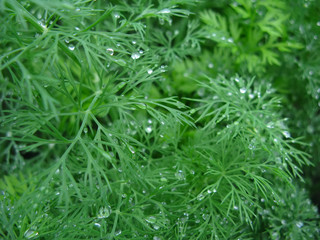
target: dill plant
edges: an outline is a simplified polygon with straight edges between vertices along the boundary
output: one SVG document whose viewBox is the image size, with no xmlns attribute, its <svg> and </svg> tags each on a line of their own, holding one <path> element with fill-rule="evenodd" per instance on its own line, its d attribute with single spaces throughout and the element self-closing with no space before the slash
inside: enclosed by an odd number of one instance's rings
<svg viewBox="0 0 320 240">
<path fill-rule="evenodd" d="M 302 169 L 312 165 L 316 155 L 308 149 L 310 143 L 317 144 L 317 140 L 295 128 L 292 116 L 297 110 L 300 120 L 305 124 L 308 120 L 291 99 L 288 80 L 295 78 L 292 74 L 296 62 L 289 59 L 302 55 L 301 64 L 316 69 L 315 63 L 308 61 L 310 52 L 299 34 L 288 36 L 296 32 L 297 24 L 286 28 L 290 15 L 302 22 L 316 24 L 306 16 L 314 1 L 306 7 L 301 1 L 292 7 L 285 1 L 201 1 L 180 0 L 166 1 L 86 1 L 1 0 L 0 4 L 1 20 L 0 76 L 1 84 L 1 177 L 0 236 L 4 239 L 276 239 L 315 239 L 319 233 L 317 208 L 311 203 L 303 182 L 308 180 Z M 305 101 L 306 111 L 317 120 L 318 116 L 313 100 L 317 100 L 313 87 L 318 85 L 318 76 L 312 74 L 307 78 L 308 85 L 302 88 L 312 97 Z M 287 65 L 281 78 L 276 77 L 281 64 Z M 293 7 L 308 9 L 300 18 Z M 315 52 L 318 48 L 315 42 L 311 47 Z M 304 76 L 299 68 L 296 73 Z"/>
</svg>

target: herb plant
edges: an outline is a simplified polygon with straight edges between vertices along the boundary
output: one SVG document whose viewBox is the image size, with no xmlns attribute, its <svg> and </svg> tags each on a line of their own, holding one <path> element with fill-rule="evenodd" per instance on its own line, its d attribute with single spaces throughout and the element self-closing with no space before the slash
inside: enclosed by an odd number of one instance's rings
<svg viewBox="0 0 320 240">
<path fill-rule="evenodd" d="M 318 1 L 252 0 L 238 0 L 234 1 L 148 0 L 116 1 L 91 0 L 1 0 L 0 5 L 0 79 L 1 87 L 0 190 L 0 238 L 5 239 L 285 239 L 316 239 L 319 235 L 319 216 L 309 191 L 319 190 L 315 179 L 319 171 L 313 166 L 319 166 L 319 99 L 320 87 L 318 66 L 320 62 L 318 37 L 320 21 L 315 17 L 320 8 Z"/>
</svg>

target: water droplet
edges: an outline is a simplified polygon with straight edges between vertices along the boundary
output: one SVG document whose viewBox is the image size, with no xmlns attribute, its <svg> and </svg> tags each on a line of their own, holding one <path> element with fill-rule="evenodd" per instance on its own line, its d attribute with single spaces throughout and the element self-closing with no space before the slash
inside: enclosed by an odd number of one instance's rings
<svg viewBox="0 0 320 240">
<path fill-rule="evenodd" d="M 208 68 L 212 69 L 214 66 L 214 64 L 213 63 L 209 63 L 208 66 Z"/>
<path fill-rule="evenodd" d="M 165 177 L 161 177 L 160 181 L 163 182 L 167 182 L 168 181 Z"/>
<path fill-rule="evenodd" d="M 80 8 L 76 8 L 75 10 L 76 12 L 80 12 L 81 9 Z"/>
<path fill-rule="evenodd" d="M 75 27 L 75 30 L 80 31 L 80 28 L 79 27 Z"/>
<path fill-rule="evenodd" d="M 147 133 L 151 133 L 152 132 L 152 128 L 150 126 L 145 129 L 145 130 Z"/>
<path fill-rule="evenodd" d="M 256 96 L 254 94 L 250 93 L 249 96 L 250 99 L 252 99 Z"/>
<path fill-rule="evenodd" d="M 123 231 L 119 230 L 115 232 L 115 236 L 119 236 L 122 232 Z"/>
<path fill-rule="evenodd" d="M 94 227 L 95 226 L 100 228 L 102 226 L 98 223 L 94 223 Z"/>
<path fill-rule="evenodd" d="M 241 80 L 239 78 L 235 78 L 235 81 L 238 82 Z"/>
<path fill-rule="evenodd" d="M 127 194 L 122 194 L 122 198 L 124 198 L 124 200 L 127 196 Z"/>
<path fill-rule="evenodd" d="M 182 170 L 177 170 L 179 171 L 175 173 L 175 177 L 179 180 L 185 180 L 185 176 Z"/>
<path fill-rule="evenodd" d="M 228 96 L 232 96 L 232 93 L 230 92 L 227 93 Z"/>
<path fill-rule="evenodd" d="M 136 41 L 132 41 L 132 44 L 135 45 L 136 43 Z"/>
<path fill-rule="evenodd" d="M 117 19 L 121 18 L 120 17 L 120 14 L 118 13 L 114 13 L 114 17 Z"/>
<path fill-rule="evenodd" d="M 171 10 L 166 8 L 161 10 L 157 13 L 163 14 L 167 14 L 171 12 Z"/>
<path fill-rule="evenodd" d="M 244 94 L 245 92 L 246 94 L 247 89 L 245 87 L 241 87 L 243 88 L 240 88 L 240 93 Z"/>
<path fill-rule="evenodd" d="M 283 220 L 282 218 L 281 223 L 283 225 L 287 224 L 286 223 L 286 220 Z"/>
<path fill-rule="evenodd" d="M 153 73 L 153 70 L 151 69 L 150 68 L 147 72 L 149 75 Z"/>
<path fill-rule="evenodd" d="M 230 43 L 233 43 L 233 39 L 232 38 L 228 38 L 228 40 L 226 40 Z"/>
<path fill-rule="evenodd" d="M 107 48 L 107 51 L 112 57 L 114 53 L 114 50 L 111 48 Z"/>
<path fill-rule="evenodd" d="M 279 139 L 275 138 L 272 140 L 276 143 L 279 141 L 277 140 Z"/>
<path fill-rule="evenodd" d="M 6 134 L 7 137 L 12 137 L 12 132 L 10 131 L 9 130 Z"/>
<path fill-rule="evenodd" d="M 267 128 L 271 128 L 270 129 L 274 128 L 274 123 L 272 122 L 270 122 L 267 124 Z"/>
<path fill-rule="evenodd" d="M 153 240 L 161 240 L 161 238 L 157 236 L 155 236 L 154 235 Z"/>
<path fill-rule="evenodd" d="M 156 217 L 152 216 L 148 216 L 145 220 L 147 222 L 151 224 L 152 224 L 156 223 L 156 219 L 157 221 Z"/>
<path fill-rule="evenodd" d="M 207 191 L 208 194 L 211 194 L 212 192 L 209 188 Z"/>
<path fill-rule="evenodd" d="M 74 45 L 70 44 L 68 47 L 69 50 L 74 51 L 75 47 Z"/>
<path fill-rule="evenodd" d="M 39 233 L 33 230 L 28 229 L 24 234 L 25 237 L 29 239 L 36 237 Z"/>
<path fill-rule="evenodd" d="M 160 66 L 160 71 L 162 72 L 166 72 L 165 68 L 167 67 L 163 65 Z"/>
<path fill-rule="evenodd" d="M 281 132 L 283 133 L 283 134 L 286 138 L 290 138 L 291 136 L 290 132 L 286 131 Z"/>
<path fill-rule="evenodd" d="M 83 131 L 85 134 L 88 132 L 88 128 L 86 126 Z"/>
<path fill-rule="evenodd" d="M 102 218 L 108 218 L 110 215 L 112 211 L 110 206 L 105 206 L 107 207 L 101 207 L 97 216 L 97 218 L 101 219 Z"/>
<path fill-rule="evenodd" d="M 234 210 L 238 210 L 238 206 L 234 206 L 233 208 Z"/>
<path fill-rule="evenodd" d="M 53 149 L 55 145 L 54 143 L 49 143 L 48 145 L 49 149 Z"/>
<path fill-rule="evenodd" d="M 140 54 L 136 52 L 132 54 L 131 57 L 131 58 L 135 60 L 140 58 Z"/>
<path fill-rule="evenodd" d="M 206 220 L 207 219 L 209 215 L 204 213 L 202 215 L 203 220 Z"/>
<path fill-rule="evenodd" d="M 204 199 L 206 197 L 201 193 L 197 196 L 197 200 L 200 201 Z"/>
<path fill-rule="evenodd" d="M 299 221 L 297 223 L 296 221 L 296 225 L 299 229 L 300 228 L 304 226 L 303 222 Z"/>
<path fill-rule="evenodd" d="M 251 151 L 252 150 L 255 149 L 255 145 L 251 143 L 250 143 L 248 147 Z"/>
<path fill-rule="evenodd" d="M 317 26 L 320 26 L 320 21 L 318 21 L 317 24 Z"/>
</svg>

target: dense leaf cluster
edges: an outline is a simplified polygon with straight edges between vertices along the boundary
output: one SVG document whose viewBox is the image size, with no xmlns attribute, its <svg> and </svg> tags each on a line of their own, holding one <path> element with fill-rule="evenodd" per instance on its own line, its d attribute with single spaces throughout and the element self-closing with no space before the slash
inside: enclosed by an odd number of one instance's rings
<svg viewBox="0 0 320 240">
<path fill-rule="evenodd" d="M 283 239 L 316 239 L 319 234 L 319 216 L 308 191 L 319 187 L 313 182 L 319 171 L 313 167 L 319 165 L 319 96 L 320 92 L 319 55 L 320 19 L 316 18 L 320 6 L 317 1 L 251 0 L 228 1 L 154 0 L 111 1 L 97 0 L 27 0 L 1 0 L 0 5 L 0 63 L 0 135 L 0 191 L 0 237 L 4 239 Z"/>
</svg>

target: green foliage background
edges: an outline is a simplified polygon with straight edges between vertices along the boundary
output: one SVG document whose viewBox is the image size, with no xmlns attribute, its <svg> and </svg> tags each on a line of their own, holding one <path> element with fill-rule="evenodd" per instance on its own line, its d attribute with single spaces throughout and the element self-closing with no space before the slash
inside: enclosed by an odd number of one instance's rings
<svg viewBox="0 0 320 240">
<path fill-rule="evenodd" d="M 62 1 L 58 0 L 0 0 L 0 102 L 0 163 L 0 239 L 288 239 L 319 239 L 319 215 L 315 200 L 319 197 L 320 67 L 320 2 L 316 0 L 235 0 L 198 1 L 188 0 L 133 0 L 129 1 L 79 0 Z"/>
</svg>

